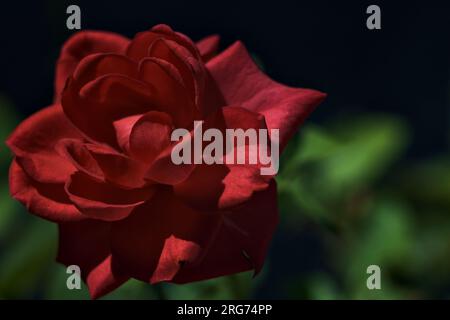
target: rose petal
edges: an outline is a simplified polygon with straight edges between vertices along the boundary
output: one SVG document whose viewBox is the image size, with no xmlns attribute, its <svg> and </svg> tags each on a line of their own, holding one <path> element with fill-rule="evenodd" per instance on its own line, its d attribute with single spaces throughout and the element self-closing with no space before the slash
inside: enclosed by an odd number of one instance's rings
<svg viewBox="0 0 450 320">
<path fill-rule="evenodd" d="M 155 26 L 151 29 L 151 31 L 157 33 L 160 35 L 162 35 L 169 40 L 171 40 L 175 41 L 189 50 L 194 57 L 199 58 L 200 56 L 198 51 L 193 41 L 187 36 L 179 32 L 176 32 L 172 30 L 170 26 L 162 24 L 160 24 Z"/>
<path fill-rule="evenodd" d="M 108 32 L 88 31 L 80 31 L 75 34 L 64 43 L 56 66 L 55 85 L 55 102 L 60 101 L 60 96 L 65 85 L 66 80 L 73 72 L 80 61 L 85 57 L 91 54 L 98 53 L 124 53 L 125 49 L 129 43 L 129 39 L 117 34 Z"/>
<path fill-rule="evenodd" d="M 151 201 L 140 207 L 127 218 L 116 222 L 112 226 L 112 237 L 113 267 L 115 263 L 119 269 L 127 270 L 131 276 L 144 281 L 157 281 L 166 280 L 175 273 L 176 263 L 181 260 L 186 261 L 185 265 L 194 264 L 201 256 L 196 249 L 197 244 L 202 250 L 206 249 L 218 226 L 219 217 L 212 213 L 204 213 L 192 210 L 174 197 L 169 188 L 161 188 Z M 184 241 L 179 241 L 174 245 L 171 241 L 165 246 L 167 240 L 173 236 Z"/>
<path fill-rule="evenodd" d="M 73 139 L 63 139 L 59 141 L 56 147 L 58 153 L 68 159 L 71 163 L 77 170 L 82 172 L 101 181 L 105 180 L 104 179 L 104 174 L 97 162 L 87 148 L 85 143 L 79 140 Z"/>
<path fill-rule="evenodd" d="M 133 39 L 126 50 L 126 55 L 135 61 L 139 61 L 149 56 L 149 49 L 155 40 L 162 38 L 169 40 L 174 41 L 183 46 L 194 56 L 198 58 L 199 54 L 193 42 L 186 36 L 180 33 L 174 32 L 170 27 L 166 25 L 161 24 L 153 27 L 150 31 L 146 31 L 138 33 Z"/>
<path fill-rule="evenodd" d="M 174 185 L 174 192 L 188 204 L 196 208 L 204 209 L 217 208 L 225 208 L 237 205 L 249 199 L 255 191 L 261 191 L 268 187 L 269 181 L 273 176 L 267 175 L 261 175 L 261 169 L 262 165 L 258 162 L 250 165 L 249 156 L 251 150 L 246 139 L 246 145 L 239 149 L 237 145 L 229 152 L 236 155 L 245 151 L 246 156 L 245 164 L 237 164 L 235 157 L 234 163 L 227 163 L 226 155 L 224 153 L 223 164 L 215 164 L 211 165 L 205 164 L 197 165 L 195 169 L 186 180 L 178 184 Z M 223 135 L 223 141 L 225 144 L 225 129 L 241 129 L 245 131 L 249 129 L 257 130 L 266 128 L 264 118 L 260 115 L 242 108 L 229 106 L 222 109 L 212 117 L 205 122 L 203 132 L 204 132 L 210 127 L 220 129 Z M 262 146 L 257 144 L 254 150 L 258 151 Z"/>
<path fill-rule="evenodd" d="M 124 55 L 109 53 L 99 53 L 90 55 L 82 59 L 75 70 L 72 77 L 74 83 L 80 88 L 87 83 L 99 77 L 110 74 L 118 74 L 126 76 L 130 78 L 137 78 L 138 64 Z"/>
<path fill-rule="evenodd" d="M 130 145 L 129 147 L 130 142 L 129 140 L 131 131 L 136 122 L 142 117 L 142 114 L 138 114 L 140 115 L 135 115 L 123 118 L 113 122 L 113 125 L 115 129 L 117 141 L 122 150 L 126 153 L 129 154 L 130 150 L 129 151 Z"/>
<path fill-rule="evenodd" d="M 173 126 L 170 116 L 165 113 L 154 111 L 152 111 L 142 116 L 134 125 L 130 134 L 130 154 L 136 159 L 149 164 L 170 144 L 170 137 Z"/>
<path fill-rule="evenodd" d="M 178 71 L 182 77 L 182 81 L 189 93 L 191 98 L 195 103 L 196 105 L 200 107 L 200 98 L 203 94 L 205 83 L 205 70 L 201 62 L 197 60 L 186 48 L 180 45 L 176 41 L 166 40 L 161 38 L 154 41 L 149 49 L 149 56 L 164 60 L 172 64 Z"/>
<path fill-rule="evenodd" d="M 77 172 L 72 175 L 65 188 L 70 199 L 80 211 L 83 214 L 91 218 L 107 221 L 114 221 L 123 219 L 129 215 L 136 208 L 152 197 L 154 189 L 150 188 L 130 190 L 123 189 L 109 184 L 96 181 L 85 174 L 80 172 Z"/>
<path fill-rule="evenodd" d="M 295 88 L 291 88 L 275 82 L 261 72 L 251 58 L 241 41 L 236 43 L 207 63 L 207 67 L 222 93 L 227 103 L 239 105 L 251 111 L 264 115 L 269 129 L 280 129 L 280 151 L 282 150 L 300 125 L 314 108 L 324 100 L 325 94 L 315 90 Z"/>
<path fill-rule="evenodd" d="M 101 182 L 110 182 L 115 185 L 126 189 L 134 189 L 142 187 L 149 183 L 144 179 L 148 167 L 126 156 L 119 153 L 106 145 L 84 143 L 78 140 L 69 139 L 65 139 L 60 141 L 57 148 L 61 154 L 64 154 L 78 170 Z"/>
<path fill-rule="evenodd" d="M 60 105 L 53 105 L 39 111 L 22 122 L 13 132 L 6 142 L 15 155 L 19 157 L 18 160 L 29 175 L 35 180 L 44 183 L 64 183 L 73 172 L 75 168 L 65 158 L 60 156 L 55 150 L 55 145 L 60 139 L 67 138 L 81 139 L 81 135 L 71 123 L 65 117 Z"/>
<path fill-rule="evenodd" d="M 111 258 L 109 242 L 110 236 L 110 227 L 109 223 L 91 220 L 80 222 L 63 223 L 59 224 L 59 244 L 57 257 L 57 261 L 67 266 L 76 265 L 80 267 L 81 275 L 88 285 L 89 291 L 92 298 L 96 299 L 106 294 L 115 289 L 129 279 L 127 276 L 113 271 L 111 267 Z"/>
<path fill-rule="evenodd" d="M 136 35 L 130 43 L 126 51 L 126 55 L 131 59 L 137 62 L 147 57 L 148 57 L 148 50 L 153 42 L 157 39 L 161 37 L 160 35 L 154 32 L 148 31 L 144 31 L 146 32 L 141 32 Z"/>
<path fill-rule="evenodd" d="M 195 107 L 189 97 L 189 93 L 182 83 L 181 78 L 176 68 L 167 61 L 155 58 L 146 58 L 139 64 L 140 79 L 155 88 L 155 102 L 157 106 L 156 110 L 168 113 L 173 119 L 175 127 L 188 127 L 192 126 L 196 113 Z"/>
<path fill-rule="evenodd" d="M 118 120 L 131 115 L 144 113 L 152 109 L 153 91 L 151 87 L 143 82 L 118 74 L 109 74 L 100 77 L 86 84 L 81 88 L 77 89 L 76 85 L 69 85 L 62 98 L 62 104 L 65 112 L 68 117 L 90 140 L 108 144 L 113 147 L 118 147 L 115 129 L 113 123 Z"/>
<path fill-rule="evenodd" d="M 185 283 L 195 281 L 204 280 L 212 278 L 254 269 L 256 275 L 262 268 L 271 239 L 278 222 L 278 217 L 276 187 L 275 181 L 273 180 L 269 187 L 264 191 L 255 193 L 249 201 L 242 205 L 224 213 L 221 227 L 216 237 L 201 262 L 194 266 L 188 264 L 177 273 L 172 282 L 177 283 Z"/>
<path fill-rule="evenodd" d="M 220 36 L 216 35 L 211 35 L 209 36 L 204 38 L 197 42 L 196 45 L 199 51 L 203 61 L 206 63 L 207 62 L 212 58 L 217 55 L 218 47 L 219 49 Z"/>
<path fill-rule="evenodd" d="M 182 264 L 195 262 L 200 253 L 201 249 L 195 242 L 188 241 L 176 238 L 176 237 L 172 235 L 166 239 L 161 254 L 158 264 L 150 280 L 152 284 L 164 281 L 171 281 L 180 269 Z"/>
<path fill-rule="evenodd" d="M 124 189 L 139 189 L 148 185 L 148 183 L 145 179 L 145 176 L 148 169 L 148 166 L 126 156 L 121 154 L 110 148 L 106 148 L 105 146 L 95 145 L 87 145 L 87 148 L 100 167 L 105 177 L 105 182 L 110 182 Z"/>
<path fill-rule="evenodd" d="M 170 145 L 155 159 L 146 173 L 146 178 L 161 184 L 174 185 L 178 184 L 182 182 L 188 178 L 195 168 L 195 164 L 193 164 L 192 160 L 190 164 L 182 164 L 176 165 L 172 160 L 171 154 L 173 149 L 174 145 Z"/>
<path fill-rule="evenodd" d="M 77 208 L 71 203 L 64 191 L 64 185 L 58 184 L 45 184 L 32 180 L 18 164 L 14 159 L 10 167 L 9 178 L 9 184 L 11 196 L 26 206 L 27 210 L 38 216 L 48 220 L 57 222 L 62 221 L 77 221 L 85 219 L 85 216 L 81 214 Z"/>
</svg>

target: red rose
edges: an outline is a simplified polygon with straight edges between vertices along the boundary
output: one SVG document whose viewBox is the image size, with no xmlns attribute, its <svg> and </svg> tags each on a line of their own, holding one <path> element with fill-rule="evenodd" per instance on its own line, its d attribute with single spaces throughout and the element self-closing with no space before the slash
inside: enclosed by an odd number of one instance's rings
<svg viewBox="0 0 450 320">
<path fill-rule="evenodd" d="M 272 81 L 257 68 L 242 43 L 238 42 L 216 56 L 218 37 L 212 36 L 195 44 L 186 36 L 171 30 L 168 26 L 158 25 L 149 31 L 140 33 L 131 41 L 119 35 L 103 32 L 84 31 L 76 34 L 66 42 L 57 61 L 54 104 L 38 112 L 26 120 L 16 129 L 7 142 L 15 155 L 10 171 L 10 187 L 12 196 L 24 204 L 34 214 L 59 224 L 59 247 L 57 260 L 66 265 L 79 265 L 92 297 L 97 298 L 116 288 L 131 277 L 152 283 L 163 281 L 186 283 L 253 269 L 257 272 L 261 269 L 270 240 L 277 223 L 276 185 L 271 176 L 261 176 L 257 165 L 224 164 L 174 165 L 170 158 L 170 134 L 174 128 L 192 129 L 193 120 L 204 120 L 207 126 L 221 128 L 279 128 L 281 151 L 303 120 L 324 99 L 324 94 L 313 90 L 290 88 Z"/>
</svg>

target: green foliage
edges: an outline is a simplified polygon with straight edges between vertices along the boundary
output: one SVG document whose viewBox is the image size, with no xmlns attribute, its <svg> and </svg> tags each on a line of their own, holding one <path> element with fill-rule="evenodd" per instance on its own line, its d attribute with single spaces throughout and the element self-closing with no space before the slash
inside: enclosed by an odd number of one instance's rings
<svg viewBox="0 0 450 320">
<path fill-rule="evenodd" d="M 252 284 L 252 273 L 246 272 L 224 277 L 182 285 L 167 284 L 162 288 L 169 299 L 185 299 L 189 300 L 204 299 L 210 300 L 231 299 L 245 299 L 249 297 Z"/>
<path fill-rule="evenodd" d="M 278 178 L 281 197 L 290 199 L 288 206 L 294 204 L 296 209 L 301 210 L 306 214 L 329 223 L 338 223 L 342 218 L 336 210 L 336 206 L 342 206 L 349 201 L 351 206 L 360 200 L 366 189 L 383 177 L 387 169 L 401 154 L 407 145 L 408 139 L 407 128 L 400 120 L 387 116 L 373 115 L 345 120 L 341 120 L 338 125 L 332 124 L 327 131 L 314 127 L 305 127 L 302 131 L 301 139 L 297 143 L 290 146 L 296 152 L 288 151 L 288 158 L 284 158 L 282 164 L 284 168 Z"/>
<path fill-rule="evenodd" d="M 22 228 L 21 233 L 16 235 L 9 243 L 7 251 L 2 253 L 1 258 L 0 281 L 0 296 L 4 298 L 32 297 L 36 289 L 41 283 L 41 277 L 51 265 L 52 258 L 55 256 L 56 236 L 56 226 L 45 221 L 35 218 L 30 218 L 26 225 Z"/>
</svg>

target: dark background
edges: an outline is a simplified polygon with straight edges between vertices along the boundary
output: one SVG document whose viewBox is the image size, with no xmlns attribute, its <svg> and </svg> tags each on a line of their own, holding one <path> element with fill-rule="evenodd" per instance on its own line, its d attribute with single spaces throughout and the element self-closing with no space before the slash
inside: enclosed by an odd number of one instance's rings
<svg viewBox="0 0 450 320">
<path fill-rule="evenodd" d="M 279 82 L 293 86 L 314 88 L 327 93 L 329 98 L 312 114 L 308 122 L 323 127 L 348 116 L 367 115 L 376 122 L 371 114 L 387 114 L 401 119 L 408 124 L 411 137 L 403 157 L 393 168 L 448 153 L 450 113 L 450 1 L 332 1 L 318 0 L 300 1 L 207 1 L 68 1 L 43 1 L 5 1 L 0 4 L 0 93 L 8 99 L 20 120 L 52 102 L 55 65 L 62 43 L 75 32 L 66 29 L 66 7 L 72 3 L 81 6 L 81 29 L 108 30 L 130 37 L 159 23 L 164 23 L 196 40 L 211 34 L 220 34 L 222 49 L 237 40 L 242 40 L 250 51 L 261 61 L 266 73 Z M 403 221 L 403 201 L 417 196 L 396 184 L 384 187 L 383 182 L 389 181 L 394 171 L 384 171 L 376 185 L 368 178 L 336 201 L 332 199 L 328 208 L 330 215 L 339 211 L 344 218 L 356 212 L 369 221 L 378 211 L 357 206 L 368 197 L 376 204 L 388 188 L 399 199 L 381 202 L 380 208 L 388 208 L 387 220 L 373 231 L 359 220 L 347 223 L 352 227 L 340 229 L 339 223 L 323 223 L 307 218 L 295 227 L 289 228 L 290 220 L 286 220 L 276 235 L 268 264 L 269 269 L 252 295 L 240 294 L 238 289 L 221 297 L 298 298 L 372 298 L 353 288 L 352 276 L 345 275 L 357 262 L 364 266 L 377 261 L 355 254 L 342 264 L 329 252 L 337 251 L 346 259 L 346 249 L 358 251 L 358 243 L 369 243 L 364 234 L 388 228 L 399 219 L 400 232 L 409 219 Z M 417 227 L 412 238 L 387 240 L 382 248 L 398 248 L 390 252 L 409 252 L 416 262 L 411 270 L 399 267 L 394 254 L 388 257 L 386 266 L 393 289 L 381 298 L 416 297 L 450 297 L 450 278 L 443 279 L 440 274 L 449 275 L 450 271 L 443 270 L 449 260 L 450 246 L 435 254 L 436 261 L 420 258 L 426 248 L 435 248 L 450 238 L 450 206 L 445 201 L 450 193 L 450 185 L 446 189 L 440 185 L 434 188 L 431 196 L 419 204 L 411 200 L 411 226 L 423 225 L 421 215 L 435 212 L 423 241 Z M 25 282 L 20 288 L 20 280 L 10 280 L 1 270 L 13 249 L 13 244 L 3 238 L 0 229 L 0 297 L 61 297 L 63 290 L 44 295 L 39 280 Z M 381 6 L 382 30 L 367 30 L 366 25 L 366 9 L 371 3 Z M 167 287 L 168 297 L 209 297 L 211 287 L 227 287 L 219 282 L 208 287 L 196 287 L 170 295 L 171 289 Z M 298 208 L 283 197 L 284 193 L 280 190 L 282 211 L 294 212 L 307 217 L 308 208 Z M 298 281 L 302 283 L 297 291 L 290 291 L 278 284 Z M 326 277 L 310 285 L 305 283 L 317 272 Z M 433 238 L 437 227 L 446 225 L 442 238 Z M 417 240 L 410 252 L 396 243 L 411 242 Z M 425 181 L 442 178 L 441 170 L 433 175 L 425 174 Z M 414 181 L 407 180 L 406 185 L 414 185 L 418 188 L 433 189 Z M 434 263 L 438 271 L 423 266 Z M 15 224 L 19 234 L 28 232 Z M 54 244 L 54 238 L 46 239 L 44 231 L 41 237 Z M 356 282 L 364 287 L 364 281 L 357 278 Z M 403 132 L 394 128 L 393 135 Z M 354 131 L 354 139 L 358 138 L 359 131 Z M 431 168 L 441 168 L 439 164 L 433 164 Z M 121 293 L 120 297 L 130 298 L 127 294 Z M 412 176 L 412 171 L 407 171 L 405 176 Z M 51 252 L 48 261 L 54 261 Z M 24 265 L 19 258 L 17 266 Z M 325 194 L 327 188 L 318 189 Z M 353 155 L 347 154 L 350 163 Z M 47 230 L 41 226 L 35 230 Z M 137 297 L 149 297 L 147 293 Z"/>
</svg>

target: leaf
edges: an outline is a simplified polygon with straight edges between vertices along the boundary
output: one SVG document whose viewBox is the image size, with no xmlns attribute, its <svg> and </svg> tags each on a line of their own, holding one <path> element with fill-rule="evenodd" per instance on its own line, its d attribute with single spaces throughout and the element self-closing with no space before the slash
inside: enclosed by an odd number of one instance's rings
<svg viewBox="0 0 450 320">
<path fill-rule="evenodd" d="M 306 127 L 303 131 L 298 142 L 290 145 L 285 156 L 282 160 L 281 173 L 277 178 L 282 206 L 282 211 L 287 213 L 289 221 L 296 221 L 303 215 L 332 225 L 336 223 L 341 217 L 346 205 L 355 201 L 352 197 L 365 198 L 357 194 L 370 187 L 387 172 L 387 170 L 404 151 L 408 142 L 408 129 L 402 121 L 394 117 L 378 115 L 363 116 L 342 121 L 325 129 L 315 126 Z"/>
<path fill-rule="evenodd" d="M 0 262 L 1 267 L 0 272 L 0 295 L 4 298 L 20 298 L 31 297 L 36 291 L 37 287 L 40 283 L 44 273 L 52 264 L 54 260 L 56 249 L 56 226 L 46 221 L 36 218 L 30 216 L 26 225 L 18 231 L 18 236 L 16 240 L 8 245 L 8 250 L 2 254 Z"/>
<path fill-rule="evenodd" d="M 326 274 L 322 273 L 317 273 L 319 274 L 310 275 L 307 282 L 308 299 L 319 300 L 330 300 L 343 299 L 340 293 L 338 290 L 336 285 L 332 279 Z"/>
<path fill-rule="evenodd" d="M 393 162 L 398 159 L 405 149 L 408 143 L 408 130 L 405 124 L 400 120 L 394 117 L 374 115 L 344 121 L 337 125 L 334 130 L 336 139 L 342 143 L 340 147 L 335 149 L 332 155 L 321 162 L 318 169 L 320 174 L 318 178 L 317 188 L 323 193 L 327 194 L 332 197 L 337 197 L 344 196 L 364 186 L 370 185 L 382 176 Z"/>
<path fill-rule="evenodd" d="M 46 282 L 44 288 L 44 298 L 52 300 L 81 300 L 90 299 L 90 297 L 86 286 L 83 282 L 80 289 L 75 289 L 69 290 L 66 283 L 68 278 L 69 274 L 66 273 L 66 267 L 62 265 L 55 262 L 50 268 L 46 278 Z"/>
<path fill-rule="evenodd" d="M 300 211 L 308 216 L 313 218 L 326 219 L 328 218 L 327 210 L 323 204 L 317 191 L 311 184 L 311 180 L 314 180 L 318 173 L 316 169 L 318 163 L 323 160 L 332 155 L 335 150 L 339 145 L 334 139 L 321 128 L 317 126 L 310 125 L 303 128 L 299 137 L 290 143 L 285 151 L 281 160 L 281 172 L 277 177 L 278 187 L 278 191 L 280 199 L 279 204 L 283 213 L 292 222 L 302 218 L 297 212 Z"/>
<path fill-rule="evenodd" d="M 114 291 L 102 298 L 102 300 L 153 300 L 158 298 L 157 294 L 155 290 L 154 286 L 144 282 L 133 279 L 131 279 Z"/>
<path fill-rule="evenodd" d="M 6 182 L 0 185 L 0 245 L 12 231 L 12 227 L 21 208 L 20 204 L 10 197 L 8 185 Z"/>
<path fill-rule="evenodd" d="M 348 283 L 355 293 L 356 296 L 363 297 L 367 297 L 368 291 L 366 281 L 369 275 L 366 272 L 368 266 L 373 265 L 378 265 L 382 273 L 382 283 L 383 293 L 370 293 L 370 297 L 377 297 L 384 298 L 390 296 L 398 296 L 394 289 L 390 293 L 388 287 L 397 287 L 393 279 L 389 275 L 392 270 L 404 270 L 404 265 L 413 258 L 414 230 L 411 210 L 408 205 L 398 200 L 391 198 L 381 197 L 375 204 L 368 217 L 363 220 L 364 224 L 355 226 L 353 231 L 348 230 L 346 242 L 346 250 L 347 254 L 341 257 L 342 267 L 346 276 Z"/>
<path fill-rule="evenodd" d="M 249 297 L 252 284 L 252 272 L 245 272 L 237 274 L 203 281 L 180 285 L 172 284 L 166 284 L 164 287 L 164 291 L 168 299 L 174 299 L 178 300 L 181 299 L 192 300 L 203 299 L 212 300 L 235 299 L 243 299 Z"/>
</svg>

